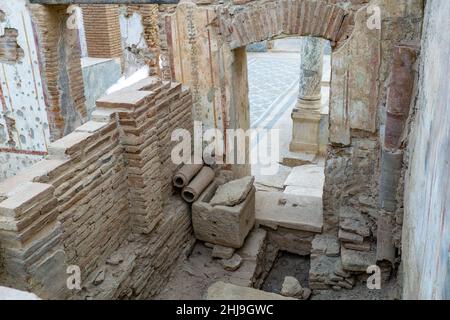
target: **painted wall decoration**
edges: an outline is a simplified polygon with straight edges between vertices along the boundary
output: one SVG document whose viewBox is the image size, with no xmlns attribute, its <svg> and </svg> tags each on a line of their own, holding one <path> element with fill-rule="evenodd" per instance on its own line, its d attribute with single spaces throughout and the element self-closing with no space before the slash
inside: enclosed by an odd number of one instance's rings
<svg viewBox="0 0 450 320">
<path fill-rule="evenodd" d="M 0 22 L 0 38 L 5 40 L 0 43 L 4 50 L 0 50 L 0 180 L 13 175 L 25 167 L 41 159 L 46 153 L 50 135 L 38 58 L 36 41 L 34 37 L 32 21 L 24 0 L 2 2 L 0 9 L 1 13 Z M 14 46 L 19 53 L 14 60 L 9 54 L 9 59 L 2 59 L 1 56 L 10 53 Z"/>
</svg>

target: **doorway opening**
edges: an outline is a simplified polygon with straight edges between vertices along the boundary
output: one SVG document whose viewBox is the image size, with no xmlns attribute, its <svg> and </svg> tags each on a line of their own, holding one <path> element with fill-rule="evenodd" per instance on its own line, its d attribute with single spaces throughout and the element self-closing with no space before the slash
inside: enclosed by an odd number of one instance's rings
<svg viewBox="0 0 450 320">
<path fill-rule="evenodd" d="M 260 188 L 265 190 L 284 191 L 286 187 L 286 180 L 293 171 L 299 171 L 298 167 L 305 165 L 317 165 L 323 167 L 326 148 L 328 141 L 328 111 L 330 91 L 331 67 L 331 49 L 330 42 L 323 40 L 323 65 L 322 70 L 319 132 L 317 137 L 319 148 L 316 152 L 304 152 L 295 150 L 290 146 L 293 139 L 293 129 L 294 121 L 292 117 L 293 111 L 297 106 L 299 98 L 299 90 L 302 59 L 308 59 L 307 55 L 302 58 L 302 41 L 307 41 L 308 37 L 290 37 L 256 43 L 247 46 L 248 89 L 250 124 L 252 129 L 265 131 L 278 130 L 279 140 L 278 161 L 279 165 L 277 174 L 263 175 L 260 163 L 253 163 L 251 172 Z M 252 149 L 260 142 L 260 134 L 258 138 L 252 140 Z"/>
</svg>

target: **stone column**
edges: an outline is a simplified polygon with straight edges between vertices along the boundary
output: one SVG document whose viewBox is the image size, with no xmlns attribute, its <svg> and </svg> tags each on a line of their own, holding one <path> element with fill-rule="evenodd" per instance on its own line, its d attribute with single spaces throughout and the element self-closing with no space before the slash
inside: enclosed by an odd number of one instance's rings
<svg viewBox="0 0 450 320">
<path fill-rule="evenodd" d="M 323 56 L 324 40 L 317 38 L 308 37 L 303 39 L 301 45 L 300 83 L 299 94 L 297 104 L 292 112 L 293 126 L 293 133 L 290 145 L 290 150 L 316 154 L 319 150 L 319 139 L 321 112 L 321 89 L 323 65 Z"/>
</svg>

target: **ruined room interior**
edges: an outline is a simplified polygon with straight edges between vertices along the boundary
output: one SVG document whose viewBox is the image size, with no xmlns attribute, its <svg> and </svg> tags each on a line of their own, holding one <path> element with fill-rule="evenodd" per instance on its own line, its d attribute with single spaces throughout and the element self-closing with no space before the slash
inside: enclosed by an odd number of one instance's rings
<svg viewBox="0 0 450 320">
<path fill-rule="evenodd" d="M 450 81 L 450 33 L 450 1 L 440 0 L 190 0 L 107 2 L 96 4 L 60 0 L 0 0 L 0 298 L 46 299 L 253 300 L 450 300 Z M 179 153 L 179 131 L 194 137 Z M 214 131 L 215 139 L 205 137 Z"/>
</svg>

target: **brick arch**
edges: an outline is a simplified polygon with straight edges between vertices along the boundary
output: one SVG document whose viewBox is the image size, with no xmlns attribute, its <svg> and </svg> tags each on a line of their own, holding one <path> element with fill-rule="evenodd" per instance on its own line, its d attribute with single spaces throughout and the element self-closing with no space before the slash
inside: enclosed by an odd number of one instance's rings
<svg viewBox="0 0 450 320">
<path fill-rule="evenodd" d="M 340 47 L 350 35 L 353 29 L 354 23 L 354 16 L 351 12 L 344 9 L 335 4 L 330 4 L 325 0 L 282 0 L 263 3 L 249 3 L 244 6 L 233 6 L 220 9 L 219 16 L 219 26 L 221 34 L 230 45 L 231 49 L 234 49 L 245 46 L 251 43 L 272 39 L 283 35 L 290 36 L 312 36 L 330 40 L 333 48 Z"/>
</svg>

